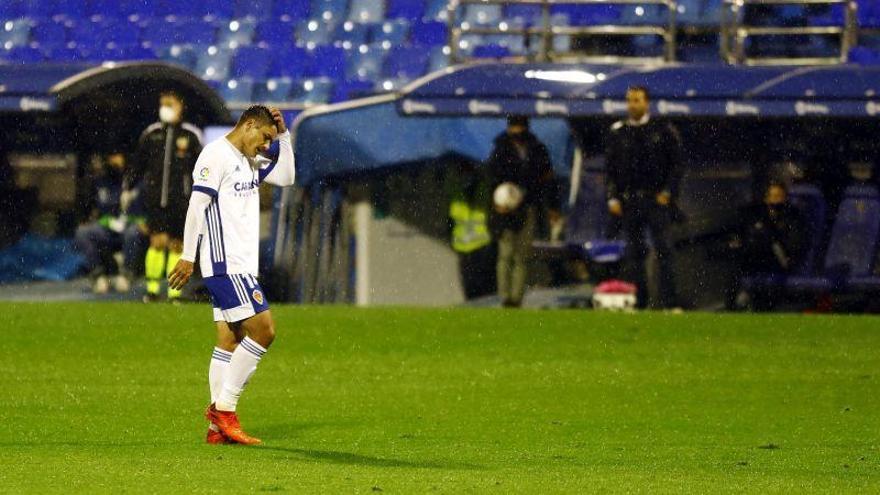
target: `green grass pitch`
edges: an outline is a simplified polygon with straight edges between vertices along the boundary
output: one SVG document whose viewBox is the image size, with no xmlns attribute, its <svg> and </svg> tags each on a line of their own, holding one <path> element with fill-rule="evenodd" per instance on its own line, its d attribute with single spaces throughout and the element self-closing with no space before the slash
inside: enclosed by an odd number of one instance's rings
<svg viewBox="0 0 880 495">
<path fill-rule="evenodd" d="M 5 323 L 0 349 L 0 493 L 190 493 L 194 492 L 411 493 L 781 492 L 880 492 L 880 318 L 768 315 L 656 314 L 623 315 L 567 311 L 436 310 L 274 306 L 279 336 L 246 391 L 239 408 L 244 426 L 266 442 L 260 447 L 205 446 L 206 374 L 214 334 L 207 305 L 63 304 L 0 304 Z"/>
</svg>

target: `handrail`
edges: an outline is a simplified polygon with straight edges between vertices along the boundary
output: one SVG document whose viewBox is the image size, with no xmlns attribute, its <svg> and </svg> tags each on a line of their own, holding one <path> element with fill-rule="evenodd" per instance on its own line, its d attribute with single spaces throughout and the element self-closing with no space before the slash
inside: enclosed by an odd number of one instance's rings
<svg viewBox="0 0 880 495">
<path fill-rule="evenodd" d="M 676 0 L 450 0 L 447 5 L 448 41 L 451 62 L 457 63 L 467 60 L 459 51 L 462 35 L 471 34 L 521 35 L 528 40 L 534 35 L 540 35 L 540 47 L 537 53 L 537 61 L 575 60 L 584 62 L 621 63 L 633 62 L 638 63 L 663 61 L 672 63 L 676 57 L 676 17 L 677 5 Z M 665 26 L 637 26 L 617 24 L 598 26 L 552 26 L 550 11 L 551 7 L 559 5 L 582 5 L 586 6 L 625 5 L 657 5 L 665 7 L 667 12 L 667 21 Z M 598 55 L 587 55 L 570 52 L 556 52 L 553 48 L 553 39 L 557 36 L 571 36 L 574 35 L 619 35 L 623 36 L 652 35 L 661 36 L 664 40 L 664 53 L 662 57 L 653 57 L 623 56 L 610 54 Z M 458 10 L 469 5 L 512 5 L 537 6 L 541 8 L 541 26 L 472 26 L 458 21 Z M 529 54 L 509 57 L 511 61 L 527 61 Z"/>
<path fill-rule="evenodd" d="M 720 49 L 722 59 L 731 64 L 760 65 L 830 65 L 846 63 L 850 49 L 855 44 L 858 33 L 856 13 L 858 8 L 855 0 L 725 0 L 722 7 L 721 18 Z M 843 5 L 846 10 L 843 26 L 748 26 L 742 24 L 742 12 L 748 7 L 759 5 Z M 773 35 L 788 36 L 812 34 L 840 35 L 840 51 L 837 56 L 821 57 L 767 57 L 747 56 L 745 49 L 745 41 L 749 36 Z"/>
</svg>

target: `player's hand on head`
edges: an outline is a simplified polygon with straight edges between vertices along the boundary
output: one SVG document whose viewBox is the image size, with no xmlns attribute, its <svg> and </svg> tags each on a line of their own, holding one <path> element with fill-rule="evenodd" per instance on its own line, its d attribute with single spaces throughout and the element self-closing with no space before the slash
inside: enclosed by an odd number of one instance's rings
<svg viewBox="0 0 880 495">
<path fill-rule="evenodd" d="M 192 262 L 181 259 L 177 263 L 168 277 L 169 287 L 176 290 L 181 289 L 188 281 L 192 275 L 194 270 L 194 266 Z"/>
<path fill-rule="evenodd" d="M 287 128 L 284 119 L 283 115 L 279 109 L 274 107 L 270 107 L 270 111 L 275 121 L 276 126 L 280 135 L 287 131 Z"/>
</svg>

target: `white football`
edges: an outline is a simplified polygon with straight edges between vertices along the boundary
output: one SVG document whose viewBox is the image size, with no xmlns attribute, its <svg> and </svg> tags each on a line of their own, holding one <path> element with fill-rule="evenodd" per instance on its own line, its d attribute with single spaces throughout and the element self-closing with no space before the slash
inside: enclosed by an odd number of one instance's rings
<svg viewBox="0 0 880 495">
<path fill-rule="evenodd" d="M 493 201 L 496 207 L 503 210 L 512 211 L 519 207 L 523 200 L 523 192 L 517 185 L 511 182 L 504 182 L 497 187 L 493 194 Z"/>
</svg>

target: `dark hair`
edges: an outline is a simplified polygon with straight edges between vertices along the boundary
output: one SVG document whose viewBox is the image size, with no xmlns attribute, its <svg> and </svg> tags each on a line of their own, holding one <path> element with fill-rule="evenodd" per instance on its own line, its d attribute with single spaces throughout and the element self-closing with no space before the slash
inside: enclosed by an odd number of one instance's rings
<svg viewBox="0 0 880 495">
<path fill-rule="evenodd" d="M 260 125 L 275 125 L 275 120 L 269 108 L 263 105 L 256 104 L 251 106 L 244 111 L 240 117 L 237 125 L 242 125 L 248 120 L 253 119 Z"/>
<path fill-rule="evenodd" d="M 650 93 L 647 87 L 643 85 L 633 85 L 628 88 L 628 91 L 639 92 L 643 93 L 644 95 L 646 100 L 650 100 Z"/>
<path fill-rule="evenodd" d="M 521 115 L 509 115 L 507 118 L 507 125 L 509 126 L 516 125 L 521 126 L 528 127 L 529 121 L 528 117 Z"/>
</svg>

